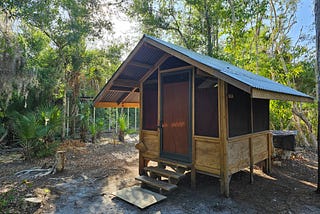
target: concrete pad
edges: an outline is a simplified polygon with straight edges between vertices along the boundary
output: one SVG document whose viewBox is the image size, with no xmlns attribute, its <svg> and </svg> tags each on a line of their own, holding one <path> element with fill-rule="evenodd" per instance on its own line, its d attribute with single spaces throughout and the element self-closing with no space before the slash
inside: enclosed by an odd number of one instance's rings
<svg viewBox="0 0 320 214">
<path fill-rule="evenodd" d="M 112 194 L 119 198 L 140 208 L 143 209 L 147 207 L 163 200 L 167 198 L 167 197 L 157 193 L 142 188 L 138 186 L 133 186 L 131 187 L 125 188 L 117 191 L 113 193 Z"/>
</svg>

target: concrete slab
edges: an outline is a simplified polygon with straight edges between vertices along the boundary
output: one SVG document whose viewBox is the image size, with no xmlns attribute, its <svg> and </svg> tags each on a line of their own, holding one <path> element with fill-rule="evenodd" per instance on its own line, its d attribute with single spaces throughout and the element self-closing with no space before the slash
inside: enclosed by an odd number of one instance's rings
<svg viewBox="0 0 320 214">
<path fill-rule="evenodd" d="M 126 188 L 117 191 L 113 193 L 112 194 L 119 198 L 140 208 L 143 209 L 154 204 L 159 202 L 167 198 L 166 196 L 144 189 L 138 186 L 134 186 Z"/>
</svg>

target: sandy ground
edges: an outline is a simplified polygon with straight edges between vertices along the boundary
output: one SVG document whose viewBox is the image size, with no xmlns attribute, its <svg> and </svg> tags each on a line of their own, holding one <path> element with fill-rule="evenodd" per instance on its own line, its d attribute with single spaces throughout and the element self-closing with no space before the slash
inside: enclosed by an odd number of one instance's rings
<svg viewBox="0 0 320 214">
<path fill-rule="evenodd" d="M 194 191 L 190 187 L 190 175 L 180 182 L 177 190 L 167 195 L 168 199 L 142 210 L 115 197 L 111 194 L 116 190 L 139 184 L 134 178 L 138 175 L 138 154 L 134 147 L 137 136 L 132 138 L 127 138 L 127 142 L 114 145 L 111 139 L 106 138 L 95 144 L 86 144 L 78 142 L 70 142 L 64 145 L 67 152 L 66 166 L 64 172 L 35 179 L 18 178 L 14 174 L 19 171 L 37 166 L 49 165 L 53 163 L 53 158 L 48 158 L 31 162 L 24 162 L 17 153 L 5 153 L 0 156 L 0 209 L 0 213 L 136 213 L 172 213 L 176 214 L 183 213 L 320 213 L 320 194 L 315 194 L 317 170 L 316 154 L 312 151 L 301 150 L 293 154 L 289 160 L 281 160 L 281 166 L 274 166 L 270 175 L 265 175 L 258 167 L 254 172 L 254 184 L 250 184 L 248 169 L 233 175 L 230 184 L 230 198 L 226 198 L 219 193 L 219 179 L 204 175 L 197 175 L 197 187 Z M 25 202 L 23 198 L 37 198 L 42 203 L 33 203 Z M 5 204 L 3 198 L 7 199 Z"/>
</svg>

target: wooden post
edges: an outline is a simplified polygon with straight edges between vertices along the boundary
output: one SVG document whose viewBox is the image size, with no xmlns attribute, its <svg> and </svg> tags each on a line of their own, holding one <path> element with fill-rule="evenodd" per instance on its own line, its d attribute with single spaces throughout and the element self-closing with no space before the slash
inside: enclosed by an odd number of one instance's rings
<svg viewBox="0 0 320 214">
<path fill-rule="evenodd" d="M 250 183 L 252 184 L 254 180 L 253 179 L 253 172 L 254 162 L 253 151 L 253 147 L 252 136 L 250 136 L 249 139 L 249 147 L 250 163 Z M 254 126 L 253 115 L 253 100 L 251 95 L 250 100 L 250 112 L 251 128 L 251 135 L 254 131 L 254 127 L 253 129 Z"/>
<path fill-rule="evenodd" d="M 226 83 L 223 81 L 219 79 L 218 83 L 218 87 L 219 115 L 219 127 L 220 149 L 220 189 L 221 193 L 225 195 L 227 197 L 229 197 L 229 187 L 230 177 L 228 171 L 228 119 L 227 110 L 228 112 L 227 101 L 227 91 Z"/>
<path fill-rule="evenodd" d="M 160 148 L 158 156 L 160 157 L 162 147 L 161 143 L 162 145 L 161 139 L 162 141 L 162 135 L 161 137 L 162 132 L 161 109 L 161 83 L 161 78 L 160 69 L 158 65 L 157 69 L 158 73 L 158 87 L 157 85 L 158 91 L 158 97 L 157 102 L 158 100 L 157 115 L 157 123 L 158 127 L 157 131 L 158 135 L 159 148 Z"/>
<path fill-rule="evenodd" d="M 62 172 L 64 170 L 65 162 L 65 153 L 67 152 L 63 151 L 57 151 L 56 154 L 56 171 L 58 172 Z"/>
<path fill-rule="evenodd" d="M 253 167 L 254 165 L 253 162 L 254 164 L 253 160 L 254 162 L 253 157 L 253 147 L 252 138 L 250 135 L 249 140 L 249 147 L 250 163 L 250 182 L 252 185 L 253 181 Z"/>
<path fill-rule="evenodd" d="M 143 124 L 143 82 L 140 82 L 140 90 L 139 88 L 140 94 L 139 92 L 140 100 L 140 118 L 140 124 L 139 139 L 139 143 L 143 143 L 143 138 L 144 138 L 142 130 Z M 139 151 L 139 175 L 143 175 L 144 173 L 145 161 L 143 155 L 141 151 Z"/>
<path fill-rule="evenodd" d="M 196 158 L 195 153 L 195 141 L 194 137 L 195 133 L 195 96 L 195 68 L 193 67 L 191 78 L 192 78 L 192 87 L 191 85 L 192 95 L 191 106 L 192 114 L 191 118 L 192 124 L 192 152 L 192 160 L 191 177 L 191 188 L 194 189 L 196 188 L 196 175 L 195 162 Z"/>
<path fill-rule="evenodd" d="M 272 133 L 268 133 L 268 155 L 267 164 L 266 169 L 267 167 L 267 173 L 270 173 L 271 171 L 272 159 L 271 161 L 272 151 L 272 142 L 273 138 L 272 137 Z"/>
</svg>

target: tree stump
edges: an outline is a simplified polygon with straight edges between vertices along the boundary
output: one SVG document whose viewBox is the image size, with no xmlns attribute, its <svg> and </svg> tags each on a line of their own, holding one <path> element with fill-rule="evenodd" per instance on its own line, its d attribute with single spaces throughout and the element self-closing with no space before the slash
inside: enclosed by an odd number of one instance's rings
<svg viewBox="0 0 320 214">
<path fill-rule="evenodd" d="M 63 151 L 57 151 L 56 154 L 56 171 L 58 172 L 62 172 L 64 169 L 66 157 L 65 159 L 65 153 L 67 152 Z"/>
</svg>

